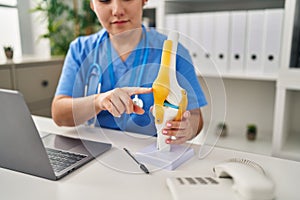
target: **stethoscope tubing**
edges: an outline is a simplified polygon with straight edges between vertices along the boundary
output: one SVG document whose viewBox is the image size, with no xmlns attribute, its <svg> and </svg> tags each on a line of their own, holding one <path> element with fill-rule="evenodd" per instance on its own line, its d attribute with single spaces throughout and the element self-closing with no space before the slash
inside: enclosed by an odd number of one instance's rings
<svg viewBox="0 0 300 200">
<path fill-rule="evenodd" d="M 105 38 L 106 37 L 108 37 L 108 33 L 106 31 L 98 40 L 96 44 L 94 57 L 93 62 L 90 66 L 87 72 L 87 77 L 85 82 L 84 91 L 84 96 L 88 96 L 88 90 L 90 82 L 91 77 L 94 76 L 99 76 L 96 94 L 98 94 L 101 92 L 102 80 L 103 73 L 101 67 L 97 62 L 97 56 L 99 53 L 99 49 L 100 45 Z M 145 66 L 149 56 L 148 40 L 147 33 L 144 26 L 142 26 L 143 30 L 144 33 L 145 31 L 145 41 L 146 45 L 142 62 L 142 65 L 139 74 L 137 84 L 137 86 L 140 86 L 141 84 Z M 107 54 L 109 65 L 109 74 L 110 80 L 113 86 L 115 85 L 115 80 L 114 76 L 112 59 L 111 52 L 111 45 L 109 41 L 108 42 L 108 56 Z M 136 56 L 134 64 L 134 74 L 135 74 L 137 66 L 137 60 L 141 56 Z M 92 126 L 95 126 L 96 121 L 97 117 L 94 117 L 93 121 Z M 131 76 L 130 83 L 133 84 L 133 78 L 136 76 Z M 92 71 L 96 68 L 96 72 Z"/>
<path fill-rule="evenodd" d="M 88 86 L 89 88 L 89 82 L 91 78 L 94 74 L 96 77 L 98 73 L 99 78 L 98 83 L 100 83 L 100 87 L 102 85 L 102 77 L 103 73 L 101 68 L 99 64 L 97 62 L 97 56 L 99 52 L 99 48 L 101 43 L 104 39 L 104 37 L 108 35 L 106 31 L 98 40 L 95 49 L 95 55 L 93 61 L 93 62 L 89 68 L 87 74 L 88 75 L 85 82 L 85 88 L 84 96 L 87 96 Z M 142 64 L 138 78 L 137 85 L 138 86 L 142 85 L 141 84 L 145 66 L 148 58 L 149 57 L 149 53 L 147 33 L 143 25 L 143 30 L 145 33 L 145 39 L 146 43 L 145 52 L 143 58 Z M 109 70 L 109 74 L 110 80 L 113 86 L 115 84 L 115 80 L 114 76 L 112 59 L 111 52 L 111 46 L 109 41 L 108 44 L 108 50 Z M 131 76 L 130 84 L 131 83 L 133 83 L 132 77 L 133 78 L 136 76 Z M 92 73 L 95 67 L 96 69 L 97 73 L 96 73 Z M 97 88 L 97 92 L 102 90 L 100 88 L 100 90 Z M 138 69 L 134 69 L 135 71 Z M 136 68 L 136 66 L 133 67 Z"/>
</svg>

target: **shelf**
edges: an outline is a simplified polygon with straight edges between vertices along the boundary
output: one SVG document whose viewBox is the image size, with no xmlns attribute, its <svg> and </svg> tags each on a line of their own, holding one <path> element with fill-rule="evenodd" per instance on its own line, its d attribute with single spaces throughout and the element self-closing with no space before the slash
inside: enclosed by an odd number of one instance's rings
<svg viewBox="0 0 300 200">
<path fill-rule="evenodd" d="M 234 79 L 250 80 L 259 81 L 270 81 L 275 82 L 277 79 L 277 75 L 269 74 L 250 74 L 246 74 L 240 73 L 242 74 L 232 73 L 224 73 L 220 75 L 221 74 L 214 74 L 205 73 L 201 74 L 202 77 L 217 78 Z"/>
<path fill-rule="evenodd" d="M 294 68 L 290 68 L 288 69 L 284 69 L 279 72 L 278 81 L 277 85 L 282 88 L 289 89 L 300 90 L 300 69 Z"/>
<path fill-rule="evenodd" d="M 199 12 L 218 11 L 243 10 L 263 9 L 278 8 L 284 8 L 284 6 L 285 0 L 254 0 L 250 1 L 246 0 L 166 0 L 165 3 L 166 14 L 186 13 Z"/>
<path fill-rule="evenodd" d="M 295 160 L 300 161 L 300 144 L 299 146 L 300 140 L 300 130 L 299 132 L 295 132 L 291 133 L 289 137 L 288 137 L 286 141 L 283 145 L 283 147 L 280 153 L 280 155 L 286 158 Z"/>
<path fill-rule="evenodd" d="M 20 58 L 15 58 L 12 60 L 7 61 L 7 60 L 2 61 L 1 59 L 0 63 L 0 67 L 5 66 L 17 65 L 21 65 L 25 64 L 30 66 L 30 64 L 45 63 L 60 62 L 61 64 L 64 60 L 64 58 L 60 56 L 44 57 L 40 57 L 32 56 L 34 57 L 25 56 Z"/>
<path fill-rule="evenodd" d="M 199 144 L 203 143 L 211 145 L 214 145 L 215 141 L 217 141 L 216 146 L 231 149 L 238 150 L 260 154 L 267 155 L 272 155 L 272 133 L 262 132 L 258 132 L 256 139 L 253 141 L 249 141 L 246 137 L 246 133 L 242 133 L 239 131 L 233 131 L 229 130 L 227 136 L 217 138 L 217 135 L 213 133 L 208 133 L 210 134 L 204 143 L 205 137 L 204 131 L 203 133 L 202 131 L 193 143 Z M 211 142 L 206 142 L 209 141 Z"/>
<path fill-rule="evenodd" d="M 251 152 L 271 155 L 272 149 L 273 122 L 276 88 L 276 81 L 263 80 L 251 79 L 247 79 L 239 77 L 232 78 L 225 78 L 221 79 L 214 77 L 203 77 L 198 79 L 209 104 L 201 109 L 203 116 L 204 124 L 203 133 L 209 133 L 208 137 L 211 137 L 215 135 L 215 128 L 217 124 L 225 120 L 228 128 L 228 137 L 220 138 L 218 145 L 228 148 Z M 247 140 L 245 135 L 247 124 L 256 124 L 258 128 L 258 136 L 256 141 L 252 142 Z M 208 141 L 216 141 L 213 138 Z M 223 112 L 222 108 L 226 108 L 227 109 Z M 222 94 L 226 93 L 225 98 Z"/>
<path fill-rule="evenodd" d="M 13 1 L 11 4 L 1 4 L 0 2 L 0 7 L 11 8 L 17 8 L 16 2 L 14 5 Z"/>
<path fill-rule="evenodd" d="M 230 133 L 225 137 L 220 137 L 218 141 L 217 146 L 223 147 L 231 149 L 236 149 L 244 151 L 249 152 L 267 155 L 271 155 L 272 153 L 272 141 L 271 134 L 259 134 L 256 139 L 257 140 L 251 141 L 247 140 L 246 135 L 244 134 L 234 134 Z"/>
<path fill-rule="evenodd" d="M 275 113 L 274 129 L 273 148 L 273 154 L 276 156 L 292 159 L 300 160 L 300 145 L 299 147 L 300 139 L 300 126 L 299 122 L 300 114 L 300 90 L 299 85 L 297 90 L 295 89 L 291 89 L 284 87 L 280 86 L 277 91 L 276 104 L 277 109 Z"/>
<path fill-rule="evenodd" d="M 290 64 L 289 66 L 293 68 L 300 68 L 300 31 L 299 27 L 300 19 L 300 2 L 298 1 L 297 0 L 295 7 L 294 21 L 293 28 L 292 44 L 291 51 Z"/>
<path fill-rule="evenodd" d="M 285 2 L 285 11 L 283 31 L 282 44 L 281 61 L 280 63 L 281 69 L 278 74 L 274 115 L 272 154 L 278 157 L 300 161 L 300 126 L 299 122 L 300 114 L 300 69 L 295 67 L 297 66 L 291 61 L 292 47 L 294 42 L 293 33 L 296 24 L 300 24 L 295 20 L 300 1 L 298 0 L 289 0 Z"/>
</svg>

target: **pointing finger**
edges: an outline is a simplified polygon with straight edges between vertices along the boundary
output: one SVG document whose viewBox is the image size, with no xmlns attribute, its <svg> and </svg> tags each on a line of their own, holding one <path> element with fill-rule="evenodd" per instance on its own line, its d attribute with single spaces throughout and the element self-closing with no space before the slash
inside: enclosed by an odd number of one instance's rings
<svg viewBox="0 0 300 200">
<path fill-rule="evenodd" d="M 148 88 L 136 87 L 127 87 L 126 89 L 129 95 L 131 96 L 135 94 L 147 94 L 152 92 L 152 88 Z"/>
<path fill-rule="evenodd" d="M 145 111 L 140 107 L 134 104 L 133 103 L 133 107 L 134 113 L 141 115 L 144 114 Z"/>
</svg>

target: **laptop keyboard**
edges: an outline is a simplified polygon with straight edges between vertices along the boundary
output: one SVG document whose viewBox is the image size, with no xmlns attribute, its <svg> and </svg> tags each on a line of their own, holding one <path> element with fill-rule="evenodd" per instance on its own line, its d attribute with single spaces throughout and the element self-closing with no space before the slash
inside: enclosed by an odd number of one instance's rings
<svg viewBox="0 0 300 200">
<path fill-rule="evenodd" d="M 47 153 L 51 164 L 55 172 L 59 172 L 76 163 L 77 162 L 78 162 L 84 158 L 88 156 L 87 155 L 77 154 L 59 150 L 56 149 L 46 148 Z"/>
</svg>

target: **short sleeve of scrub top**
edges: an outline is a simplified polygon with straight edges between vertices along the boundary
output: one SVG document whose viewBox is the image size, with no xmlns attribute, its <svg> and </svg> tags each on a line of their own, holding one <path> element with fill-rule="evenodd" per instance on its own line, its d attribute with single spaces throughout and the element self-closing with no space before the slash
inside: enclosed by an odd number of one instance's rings
<svg viewBox="0 0 300 200">
<path fill-rule="evenodd" d="M 159 71 L 163 43 L 167 36 L 158 33 L 155 29 L 149 29 L 146 34 L 144 33 L 142 38 L 135 51 L 132 52 L 124 62 L 119 57 L 113 48 L 111 50 L 114 75 L 116 80 L 114 84 L 112 83 L 109 72 L 109 62 L 107 58 L 107 41 L 103 42 L 99 49 L 99 57 L 98 62 L 102 70 L 102 83 L 101 92 L 105 92 L 117 87 L 132 86 L 151 87 Z M 105 34 L 105 30 L 103 29 L 95 35 L 81 37 L 72 42 L 66 57 L 61 77 L 57 88 L 56 95 L 65 95 L 73 97 L 80 97 L 84 96 L 84 87 L 87 77 L 87 71 L 93 62 L 95 54 L 94 50 L 96 46 L 97 40 Z M 102 127 L 139 133 L 149 135 L 156 135 L 156 130 L 153 117 L 149 110 L 153 103 L 153 93 L 149 94 L 143 94 L 138 96 L 144 101 L 144 108 L 145 112 L 143 115 L 131 114 L 122 114 L 121 118 L 116 118 L 106 111 L 101 111 L 97 117 L 97 125 Z M 188 50 L 179 43 L 177 52 L 176 69 L 176 75 L 179 85 L 187 91 L 188 97 L 188 105 L 187 110 L 199 108 L 207 104 L 206 100 L 196 75 Z M 137 55 L 143 55 L 147 47 L 149 54 L 146 65 L 142 68 L 142 62 L 143 56 L 139 56 L 138 65 L 134 66 Z M 95 94 L 98 81 L 98 78 L 92 78 L 91 82 L 93 86 L 88 95 Z M 143 68 L 144 69 L 140 85 L 136 85 L 140 75 Z"/>
</svg>

